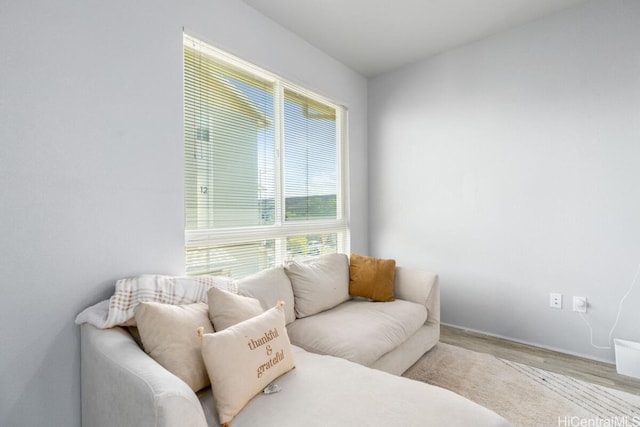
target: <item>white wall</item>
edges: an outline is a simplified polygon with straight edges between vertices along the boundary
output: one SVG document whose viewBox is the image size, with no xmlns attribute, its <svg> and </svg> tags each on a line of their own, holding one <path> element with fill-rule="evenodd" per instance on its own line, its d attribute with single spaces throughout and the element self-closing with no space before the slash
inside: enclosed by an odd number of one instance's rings
<svg viewBox="0 0 640 427">
<path fill-rule="evenodd" d="M 182 28 L 240 56 L 348 106 L 351 120 L 351 174 L 353 250 L 367 251 L 367 209 L 366 80 L 238 1 L 211 0 L 205 1 L 37 1 L 3 0 L 0 11 L 0 272 L 2 279 L 0 335 L 0 426 L 80 426 L 79 329 L 72 322 L 79 310 L 110 295 L 117 278 L 143 273 L 182 274 L 183 268 Z"/>
<path fill-rule="evenodd" d="M 395 257 L 399 263 L 434 270 L 441 274 L 443 322 L 611 362 L 614 351 L 591 348 L 588 327 L 570 308 L 572 295 L 589 297 L 588 320 L 593 324 L 595 344 L 606 345 L 608 332 L 614 322 L 619 300 L 628 289 L 640 259 L 640 28 L 640 2 L 619 0 L 591 3 L 440 55 L 369 81 L 370 188 L 370 242 L 373 255 Z M 615 336 L 640 341 L 640 284 L 627 300 Z M 565 299 L 562 311 L 548 308 L 549 292 L 563 292 Z"/>
</svg>

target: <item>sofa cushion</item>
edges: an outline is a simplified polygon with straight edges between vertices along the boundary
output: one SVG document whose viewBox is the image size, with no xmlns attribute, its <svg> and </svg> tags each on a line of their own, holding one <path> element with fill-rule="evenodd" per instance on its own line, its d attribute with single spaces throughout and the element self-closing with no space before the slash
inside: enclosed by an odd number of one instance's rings
<svg viewBox="0 0 640 427">
<path fill-rule="evenodd" d="M 200 326 L 204 327 L 207 333 L 213 332 L 213 328 L 209 319 L 207 303 L 199 303 L 180 305 L 165 304 L 154 302 L 142 302 L 135 307 L 135 318 L 144 350 L 163 367 L 181 379 L 196 391 L 209 385 L 209 380 L 202 357 L 200 348 L 201 344 L 197 332 Z"/>
<path fill-rule="evenodd" d="M 285 271 L 291 282 L 295 301 L 295 312 L 297 318 L 304 318 L 332 308 L 349 299 L 348 287 L 349 283 L 349 264 L 348 257 L 343 254 L 328 254 L 302 262 L 295 261 L 288 263 L 285 267 Z"/>
<path fill-rule="evenodd" d="M 292 346 L 297 368 L 279 378 L 277 382 L 281 389 L 279 393 L 266 395 L 258 394 L 233 420 L 232 427 L 276 426 L 282 427 L 369 426 L 383 426 L 510 427 L 509 423 L 495 413 L 449 390 L 361 366 L 339 358 L 317 355 Z M 212 396 L 209 388 L 198 394 L 209 426 L 217 426 L 217 416 L 211 403 Z"/>
<path fill-rule="evenodd" d="M 260 303 L 257 299 L 235 294 L 213 287 L 207 292 L 208 302 L 209 318 L 215 330 L 220 331 L 241 322 L 256 316 L 264 312 Z"/>
<path fill-rule="evenodd" d="M 417 331 L 427 319 L 426 306 L 402 300 L 382 303 L 356 299 L 341 304 L 330 310 L 296 321 L 288 326 L 289 336 L 292 343 L 314 353 L 337 356 L 369 367 L 383 355 L 394 349 Z"/>
<path fill-rule="evenodd" d="M 235 281 L 239 294 L 257 299 L 265 310 L 275 306 L 278 301 L 285 301 L 284 307 L 286 321 L 287 325 L 295 320 L 294 301 L 294 296 L 290 280 L 285 273 L 283 267 L 274 267 L 259 272 Z"/>
<path fill-rule="evenodd" d="M 350 275 L 349 290 L 350 295 L 363 297 L 382 302 L 394 301 L 394 279 L 396 263 L 394 259 L 382 259 L 352 254 L 350 258 L 350 266 L 349 271 Z"/>
<path fill-rule="evenodd" d="M 280 304 L 257 316 L 219 332 L 202 335 L 202 354 L 211 381 L 214 400 L 220 424 L 229 423 L 254 396 L 264 389 L 268 384 L 295 366 L 290 343 L 287 333 L 283 306 Z"/>
</svg>

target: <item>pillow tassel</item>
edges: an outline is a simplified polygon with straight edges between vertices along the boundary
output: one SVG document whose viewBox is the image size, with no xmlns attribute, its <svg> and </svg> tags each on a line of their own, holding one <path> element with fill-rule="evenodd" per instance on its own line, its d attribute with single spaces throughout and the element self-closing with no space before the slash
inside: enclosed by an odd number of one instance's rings
<svg viewBox="0 0 640 427">
<path fill-rule="evenodd" d="M 197 328 L 197 333 L 199 338 L 202 338 L 204 334 L 204 328 L 205 327 L 201 326 Z"/>
</svg>

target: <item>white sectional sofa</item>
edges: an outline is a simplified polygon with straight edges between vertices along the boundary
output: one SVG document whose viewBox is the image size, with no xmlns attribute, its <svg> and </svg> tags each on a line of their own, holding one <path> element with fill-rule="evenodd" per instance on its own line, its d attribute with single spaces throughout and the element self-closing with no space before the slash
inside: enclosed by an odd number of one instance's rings
<svg viewBox="0 0 640 427">
<path fill-rule="evenodd" d="M 449 391 L 398 376 L 438 342 L 440 321 L 439 286 L 436 274 L 400 267 L 396 269 L 393 287 L 395 298 L 392 302 L 374 302 L 344 294 L 344 282 L 326 287 L 322 299 L 317 293 L 305 294 L 316 277 L 312 274 L 302 280 L 296 275 L 295 266 L 273 268 L 235 282 L 238 293 L 259 300 L 264 308 L 272 307 L 276 301 L 285 301 L 287 329 L 293 348 L 296 367 L 276 380 L 282 391 L 272 394 L 257 394 L 231 422 L 231 427 L 254 426 L 505 426 L 510 424 L 493 412 Z M 211 387 L 195 392 L 185 383 L 147 355 L 125 327 L 101 329 L 79 317 L 81 325 L 82 399 L 83 426 L 219 426 Z M 343 282 L 345 261 L 348 281 L 348 259 L 344 256 L 329 256 L 321 260 L 338 282 Z"/>
</svg>

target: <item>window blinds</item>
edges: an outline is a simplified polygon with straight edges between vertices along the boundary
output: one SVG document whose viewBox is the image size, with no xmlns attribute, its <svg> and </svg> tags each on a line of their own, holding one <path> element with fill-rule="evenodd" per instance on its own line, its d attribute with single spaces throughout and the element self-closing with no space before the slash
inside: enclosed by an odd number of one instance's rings
<svg viewBox="0 0 640 427">
<path fill-rule="evenodd" d="M 349 253 L 349 236 L 345 184 L 346 169 L 345 112 L 343 108 L 220 51 L 185 34 L 184 39 L 184 132 L 186 269 L 188 274 L 225 274 L 239 277 L 293 259 L 335 252 Z"/>
</svg>

